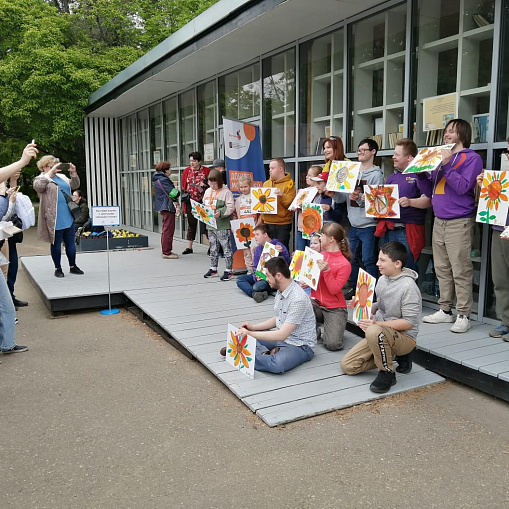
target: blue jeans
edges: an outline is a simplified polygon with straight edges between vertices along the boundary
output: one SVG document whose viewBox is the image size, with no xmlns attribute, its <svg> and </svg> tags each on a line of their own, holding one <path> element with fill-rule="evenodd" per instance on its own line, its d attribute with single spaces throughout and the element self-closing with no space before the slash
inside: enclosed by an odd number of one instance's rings
<svg viewBox="0 0 509 509">
<path fill-rule="evenodd" d="M 299 365 L 312 359 L 314 352 L 309 346 L 302 346 L 299 347 L 287 344 L 286 342 L 279 342 L 256 340 L 255 370 L 276 373 L 283 373 L 292 369 Z M 263 353 L 277 347 L 280 349 L 276 354 L 271 355 Z"/>
<path fill-rule="evenodd" d="M 296 250 L 304 251 L 306 246 L 309 247 L 310 243 L 310 239 L 304 239 L 301 231 L 297 231 L 296 236 Z"/>
<path fill-rule="evenodd" d="M 388 242 L 392 241 L 396 241 L 402 243 L 406 247 L 407 253 L 407 261 L 405 265 L 408 268 L 418 272 L 418 268 L 415 262 L 407 240 L 406 232 L 405 228 L 400 228 L 402 229 L 387 230 L 386 234 L 380 241 L 380 246 Z"/>
<path fill-rule="evenodd" d="M 244 274 L 237 277 L 236 282 L 238 287 L 246 294 L 252 298 L 254 292 L 261 292 L 265 291 L 271 293 L 272 290 L 267 282 L 263 280 L 257 281 L 254 280 L 253 275 Z"/>
<path fill-rule="evenodd" d="M 4 277 L 0 271 L 0 347 L 2 351 L 11 350 L 15 345 L 15 309 L 11 295 Z"/>
<path fill-rule="evenodd" d="M 349 281 L 349 286 L 355 288 L 357 281 L 359 268 L 359 264 L 357 260 L 358 254 L 361 254 L 362 262 L 366 271 L 376 279 L 378 276 L 378 271 L 376 265 L 377 255 L 375 252 L 375 247 L 376 239 L 374 235 L 376 228 L 374 225 L 373 227 L 359 228 L 351 227 L 348 236 L 349 243 L 352 254 L 352 269 Z"/>
<path fill-rule="evenodd" d="M 60 230 L 55 230 L 55 239 L 53 244 L 51 244 L 50 251 L 54 264 L 55 268 L 61 268 L 61 246 L 62 242 L 65 244 L 66 252 L 70 268 L 75 266 L 76 253 L 75 238 L 75 233 L 74 224 L 71 227 Z"/>
</svg>

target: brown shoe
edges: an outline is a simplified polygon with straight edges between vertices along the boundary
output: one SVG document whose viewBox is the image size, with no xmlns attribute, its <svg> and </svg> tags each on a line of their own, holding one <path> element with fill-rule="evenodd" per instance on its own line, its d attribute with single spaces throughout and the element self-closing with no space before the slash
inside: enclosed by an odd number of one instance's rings
<svg viewBox="0 0 509 509">
<path fill-rule="evenodd" d="M 226 347 L 222 347 L 220 350 L 220 355 L 224 356 L 225 357 L 226 357 L 227 349 Z"/>
<path fill-rule="evenodd" d="M 173 253 L 172 253 L 168 255 L 164 254 L 162 254 L 162 258 L 165 259 L 177 259 L 180 257 L 177 254 Z"/>
</svg>

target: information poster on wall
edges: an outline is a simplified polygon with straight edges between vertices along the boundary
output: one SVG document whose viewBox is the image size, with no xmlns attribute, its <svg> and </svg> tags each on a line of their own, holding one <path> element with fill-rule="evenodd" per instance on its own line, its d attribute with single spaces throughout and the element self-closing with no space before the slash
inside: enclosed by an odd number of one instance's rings
<svg viewBox="0 0 509 509">
<path fill-rule="evenodd" d="M 430 131 L 444 128 L 448 121 L 458 117 L 458 98 L 457 93 L 447 94 L 423 99 L 423 131 Z"/>
</svg>

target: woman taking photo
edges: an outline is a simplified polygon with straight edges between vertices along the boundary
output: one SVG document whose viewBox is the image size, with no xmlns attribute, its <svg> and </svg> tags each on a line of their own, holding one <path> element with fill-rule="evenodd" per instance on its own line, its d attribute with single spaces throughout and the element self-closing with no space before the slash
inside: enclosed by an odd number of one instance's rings
<svg viewBox="0 0 509 509">
<path fill-rule="evenodd" d="M 50 154 L 42 157 L 36 164 L 42 173 L 34 179 L 33 187 L 38 194 L 40 200 L 38 222 L 38 239 L 51 244 L 50 252 L 55 266 L 55 277 L 63 278 L 64 274 L 61 267 L 61 244 L 64 243 L 70 268 L 70 273 L 80 275 L 85 273 L 75 265 L 76 253 L 74 219 L 69 209 L 64 192 L 70 197 L 71 190 L 79 187 L 80 181 L 75 167 L 71 162 L 68 166 L 70 178 L 61 173 L 63 163 Z"/>
<path fill-rule="evenodd" d="M 152 176 L 155 192 L 155 210 L 161 214 L 162 218 L 162 228 L 161 237 L 162 259 L 178 259 L 178 255 L 172 252 L 175 227 L 175 219 L 176 215 L 180 214 L 180 206 L 178 202 L 178 191 L 176 191 L 170 176 L 172 172 L 170 162 L 164 161 L 156 165 L 156 171 Z"/>
<path fill-rule="evenodd" d="M 202 155 L 198 152 L 191 152 L 189 155 L 190 165 L 183 172 L 181 189 L 189 192 L 191 200 L 201 203 L 203 198 L 204 193 L 207 187 L 207 178 L 210 171 L 208 168 L 201 166 Z M 184 208 L 187 216 L 188 226 L 187 235 L 188 247 L 181 253 L 185 255 L 193 253 L 193 243 L 195 239 L 198 225 L 198 220 L 193 216 L 190 203 L 185 203 Z"/>
</svg>

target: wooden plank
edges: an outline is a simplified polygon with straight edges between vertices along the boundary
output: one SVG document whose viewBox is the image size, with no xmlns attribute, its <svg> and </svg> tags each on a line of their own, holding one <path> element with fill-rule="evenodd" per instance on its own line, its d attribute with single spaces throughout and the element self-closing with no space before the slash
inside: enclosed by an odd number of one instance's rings
<svg viewBox="0 0 509 509">
<path fill-rule="evenodd" d="M 382 395 L 373 393 L 368 388 L 372 380 L 372 376 L 365 384 L 348 389 L 297 401 L 290 402 L 258 411 L 257 415 L 269 426 L 273 427 L 300 419 L 314 416 L 382 398 L 424 386 L 443 382 L 444 379 L 429 371 L 423 370 L 412 376 L 398 378 L 398 383 L 387 393 Z"/>
<path fill-rule="evenodd" d="M 496 363 L 497 362 L 509 360 L 509 345 L 506 344 L 505 350 L 500 350 L 495 352 L 491 354 L 488 352 L 484 352 L 485 354 L 481 356 L 477 356 L 463 361 L 462 363 L 464 366 L 479 370 L 481 366 L 484 366 Z"/>
<path fill-rule="evenodd" d="M 499 360 L 501 361 L 492 364 L 486 365 L 481 366 L 479 370 L 480 372 L 488 374 L 492 376 L 499 377 L 499 375 L 508 371 L 509 371 L 509 359 Z"/>
<path fill-rule="evenodd" d="M 489 346 L 484 346 L 480 348 L 459 352 L 455 354 L 454 359 L 464 365 L 467 366 L 466 362 L 471 361 L 469 360 L 479 359 L 486 355 L 497 354 L 508 350 L 508 346 L 504 347 L 501 343 Z"/>
</svg>

